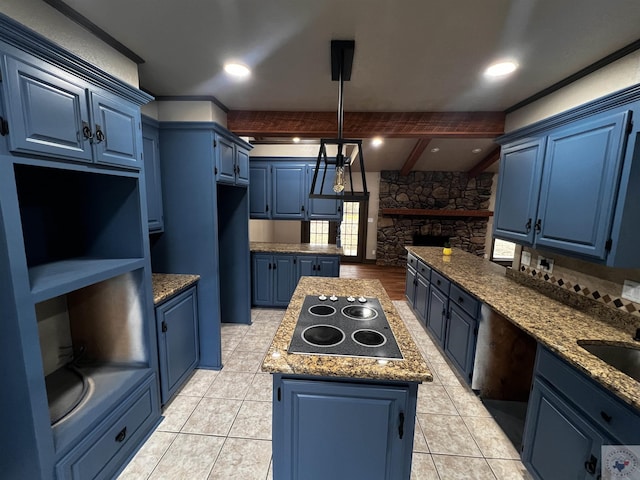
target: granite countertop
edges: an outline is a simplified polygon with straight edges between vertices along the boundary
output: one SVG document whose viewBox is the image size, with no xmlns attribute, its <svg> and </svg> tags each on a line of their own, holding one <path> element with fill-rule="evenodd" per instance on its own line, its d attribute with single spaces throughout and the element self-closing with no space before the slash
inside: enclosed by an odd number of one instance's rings
<svg viewBox="0 0 640 480">
<path fill-rule="evenodd" d="M 417 247 L 409 246 L 405 248 L 424 262 L 456 283 L 564 359 L 611 391 L 631 406 L 640 409 L 640 383 L 586 351 L 577 344 L 577 340 L 595 340 L 609 344 L 627 344 L 638 348 L 638 343 L 632 341 L 632 334 L 638 325 L 632 321 L 625 323 L 616 320 L 614 310 L 610 316 L 595 316 L 555 300 L 508 277 L 505 268 L 487 260 L 457 249 L 449 256 L 443 256 L 441 247 Z"/>
<path fill-rule="evenodd" d="M 198 275 L 186 274 L 170 274 L 152 273 L 152 283 L 154 303 L 156 306 L 195 283 L 199 280 L 200 276 Z"/>
<path fill-rule="evenodd" d="M 342 255 L 343 249 L 334 245 L 306 244 L 281 243 L 259 242 L 250 242 L 250 251 L 253 252 L 291 253 L 298 254 L 334 255 Z"/>
<path fill-rule="evenodd" d="M 316 277 L 302 277 L 294 293 L 280 325 L 262 364 L 262 371 L 275 373 L 382 380 L 421 382 L 433 382 L 433 377 L 412 338 L 379 280 L 364 280 Z M 319 295 L 328 293 L 340 296 L 361 295 L 378 298 L 393 332 L 404 359 L 383 361 L 371 358 L 306 354 L 291 354 L 287 352 L 306 295 Z"/>
</svg>

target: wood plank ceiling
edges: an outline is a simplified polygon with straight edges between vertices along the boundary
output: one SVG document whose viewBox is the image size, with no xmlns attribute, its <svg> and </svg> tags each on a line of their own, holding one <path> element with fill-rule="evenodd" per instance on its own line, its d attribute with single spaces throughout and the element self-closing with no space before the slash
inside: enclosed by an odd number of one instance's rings
<svg viewBox="0 0 640 480">
<path fill-rule="evenodd" d="M 428 145 L 432 138 L 494 138 L 504 133 L 505 112 L 345 112 L 343 138 L 361 139 L 379 136 L 386 138 L 417 138 L 416 143 L 405 161 L 401 171 L 402 176 L 409 174 Z M 336 113 L 332 112 L 255 111 L 244 111 L 232 110 L 227 113 L 227 125 L 230 130 L 241 136 L 261 137 L 281 137 L 332 138 L 336 136 Z M 470 176 L 476 176 L 499 159 L 498 147 L 468 170 Z"/>
</svg>

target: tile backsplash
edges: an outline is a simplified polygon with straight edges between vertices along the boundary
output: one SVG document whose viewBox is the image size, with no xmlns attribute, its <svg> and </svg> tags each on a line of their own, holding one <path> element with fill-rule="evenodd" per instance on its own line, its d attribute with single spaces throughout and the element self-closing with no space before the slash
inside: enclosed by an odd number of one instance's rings
<svg viewBox="0 0 640 480">
<path fill-rule="evenodd" d="M 624 279 L 639 281 L 640 275 L 640 269 L 614 269 L 554 254 L 542 253 L 526 247 L 522 250 L 531 253 L 531 261 L 529 266 L 520 264 L 519 258 L 514 264 L 513 268 L 530 279 L 539 281 L 573 294 L 587 298 L 622 313 L 631 315 L 640 320 L 640 304 L 625 299 L 621 296 Z M 549 274 L 543 269 L 538 269 L 536 260 L 539 254 L 554 259 L 553 271 Z"/>
</svg>

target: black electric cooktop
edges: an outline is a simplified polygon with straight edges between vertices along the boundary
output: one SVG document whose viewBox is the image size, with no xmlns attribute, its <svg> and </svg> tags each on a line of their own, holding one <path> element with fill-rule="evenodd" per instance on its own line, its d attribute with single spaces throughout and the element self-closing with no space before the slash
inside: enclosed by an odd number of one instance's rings
<svg viewBox="0 0 640 480">
<path fill-rule="evenodd" d="M 319 295 L 321 296 L 306 296 L 298 320 L 288 351 L 288 353 L 370 357 L 384 359 L 399 359 L 403 358 L 383 310 L 377 298 L 365 297 L 342 297 Z"/>
</svg>

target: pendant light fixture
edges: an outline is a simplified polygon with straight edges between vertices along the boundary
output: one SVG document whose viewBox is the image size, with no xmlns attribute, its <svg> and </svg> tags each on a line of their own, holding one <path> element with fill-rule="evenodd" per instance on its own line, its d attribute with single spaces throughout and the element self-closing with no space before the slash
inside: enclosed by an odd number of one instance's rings
<svg viewBox="0 0 640 480">
<path fill-rule="evenodd" d="M 350 80 L 355 46 L 355 40 L 331 40 L 331 63 L 332 81 L 339 81 L 337 122 L 338 126 L 338 137 L 331 139 L 321 139 L 309 197 L 321 199 L 338 199 L 348 201 L 368 200 L 369 196 L 366 185 L 364 161 L 362 150 L 362 140 L 356 139 L 343 139 L 343 122 L 344 118 L 343 105 L 343 94 L 344 82 Z M 359 160 L 362 183 L 362 192 L 354 192 L 352 171 L 351 166 L 356 160 L 354 155 L 345 156 L 347 145 L 357 147 L 357 162 Z M 325 182 L 328 168 L 335 168 L 335 175 L 331 191 L 325 190 Z M 337 153 L 335 159 L 328 158 L 326 150 L 327 145 L 336 145 Z M 346 189 L 345 181 L 348 176 L 350 189 Z M 318 179 L 321 173 L 321 180 L 318 186 Z"/>
</svg>

